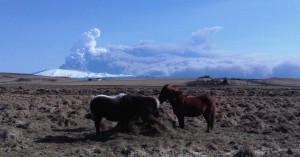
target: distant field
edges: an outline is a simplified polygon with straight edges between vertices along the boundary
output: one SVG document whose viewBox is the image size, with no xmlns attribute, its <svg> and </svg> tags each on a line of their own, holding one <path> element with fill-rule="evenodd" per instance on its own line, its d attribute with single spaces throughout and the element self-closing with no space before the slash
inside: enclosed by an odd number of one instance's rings
<svg viewBox="0 0 300 157">
<path fill-rule="evenodd" d="M 32 84 L 53 85 L 88 85 L 119 86 L 161 86 L 169 83 L 170 84 L 182 84 L 188 81 L 196 80 L 195 79 L 191 78 L 182 79 L 162 78 L 138 79 L 134 78 L 133 79 L 129 78 L 123 78 L 125 79 L 119 78 L 115 79 L 115 78 L 111 79 L 95 80 L 90 81 L 86 80 L 80 80 L 68 78 L 52 77 L 46 77 L 33 75 L 21 74 L 0 74 L 0 84 Z"/>
<path fill-rule="evenodd" d="M 162 86 L 166 84 L 184 85 L 188 82 L 195 81 L 197 78 L 140 78 L 142 79 L 134 78 L 124 78 L 112 79 L 94 80 L 90 81 L 86 80 L 80 80 L 68 78 L 58 77 L 48 77 L 25 74 L 1 73 L 0 73 L 0 84 L 33 84 L 38 85 L 36 84 L 47 85 L 88 85 L 111 86 Z M 300 87 L 300 79 L 280 78 L 272 78 L 268 79 L 227 79 L 231 86 L 277 86 L 296 87 Z"/>
</svg>

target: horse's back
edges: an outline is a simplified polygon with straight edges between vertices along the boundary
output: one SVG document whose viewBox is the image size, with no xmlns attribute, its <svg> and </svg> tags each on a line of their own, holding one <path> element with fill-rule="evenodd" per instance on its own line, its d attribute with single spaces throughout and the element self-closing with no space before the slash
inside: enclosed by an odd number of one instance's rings
<svg viewBox="0 0 300 157">
<path fill-rule="evenodd" d="M 94 96 L 93 99 L 102 98 L 106 99 L 105 98 L 116 100 L 116 99 L 120 99 L 127 94 L 124 93 L 121 93 L 117 95 L 104 95 L 102 94 Z"/>
<path fill-rule="evenodd" d="M 213 98 L 209 96 L 205 95 L 201 95 L 203 96 L 198 96 L 198 99 L 203 103 L 210 106 L 214 106 L 215 104 L 215 102 Z"/>
<path fill-rule="evenodd" d="M 96 96 L 98 97 L 94 97 L 92 100 L 90 104 L 93 106 L 97 106 L 95 105 L 100 106 L 107 104 L 107 103 L 111 104 L 117 102 L 117 101 L 116 99 L 112 99 L 108 97 Z"/>
<path fill-rule="evenodd" d="M 118 110 L 119 106 L 121 106 L 121 98 L 123 97 L 111 97 L 104 95 L 97 95 L 99 96 L 95 96 L 90 103 L 90 108 L 92 112 L 110 112 L 114 110 Z"/>
<path fill-rule="evenodd" d="M 108 120 L 113 121 L 119 121 L 127 118 L 127 113 L 128 113 L 130 109 L 129 110 L 128 106 L 123 103 L 123 97 L 113 98 L 106 96 L 98 96 L 93 98 L 90 104 L 90 108 L 93 115 L 97 115 L 103 117 L 104 117 Z"/>
<path fill-rule="evenodd" d="M 184 100 L 183 98 L 182 110 L 185 112 L 186 115 L 191 116 L 197 116 L 205 112 L 206 110 L 206 109 L 214 107 L 214 100 L 208 96 L 204 96 L 206 95 L 202 96 L 186 96 Z M 182 107 L 177 107 L 180 108 Z"/>
</svg>

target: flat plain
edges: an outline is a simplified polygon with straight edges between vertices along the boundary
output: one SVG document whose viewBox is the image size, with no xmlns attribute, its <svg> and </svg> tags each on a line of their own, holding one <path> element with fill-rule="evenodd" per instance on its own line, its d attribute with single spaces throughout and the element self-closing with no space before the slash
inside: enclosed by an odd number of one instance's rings
<svg viewBox="0 0 300 157">
<path fill-rule="evenodd" d="M 0 78 L 0 140 L 0 156 L 235 156 L 300 156 L 300 79 L 285 79 L 275 78 L 260 80 L 236 79 L 228 79 L 229 85 L 223 85 L 211 83 L 204 83 L 193 86 L 187 86 L 196 78 L 182 79 L 153 78 L 145 79 L 111 79 L 86 81 L 67 78 L 54 78 L 22 74 L 11 74 L 1 73 Z M 110 122 L 104 119 L 101 125 L 102 135 L 98 137 L 95 133 L 94 124 L 90 113 L 89 104 L 93 96 L 100 94 L 115 95 L 122 93 L 152 96 L 158 97 L 161 89 L 164 84 L 174 84 L 191 96 L 206 94 L 214 98 L 217 103 L 215 129 L 210 133 L 205 133 L 206 123 L 203 117 L 185 118 L 186 129 L 178 128 L 178 122 L 168 102 L 161 104 L 160 115 L 157 119 L 158 123 L 154 123 L 150 125 L 145 125 L 138 119 L 133 119 L 130 125 L 129 132 L 121 132 L 116 129 L 116 122 Z"/>
</svg>

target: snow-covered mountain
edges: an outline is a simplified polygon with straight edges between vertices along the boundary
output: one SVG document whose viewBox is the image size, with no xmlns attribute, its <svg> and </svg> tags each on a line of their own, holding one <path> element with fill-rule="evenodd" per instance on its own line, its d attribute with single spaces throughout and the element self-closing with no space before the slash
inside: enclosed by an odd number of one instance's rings
<svg viewBox="0 0 300 157">
<path fill-rule="evenodd" d="M 46 76 L 53 77 L 65 77 L 81 79 L 86 78 L 99 78 L 116 77 L 134 77 L 131 75 L 118 74 L 100 73 L 86 72 L 75 70 L 57 69 L 49 69 L 51 70 L 46 70 L 39 72 L 33 74 L 36 75 Z"/>
</svg>

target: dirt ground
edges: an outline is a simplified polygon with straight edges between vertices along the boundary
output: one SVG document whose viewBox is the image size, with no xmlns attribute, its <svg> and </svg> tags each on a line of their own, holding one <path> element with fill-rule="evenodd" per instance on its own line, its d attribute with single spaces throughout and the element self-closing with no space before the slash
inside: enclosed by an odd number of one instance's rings
<svg viewBox="0 0 300 157">
<path fill-rule="evenodd" d="M 271 85 L 249 84 L 242 80 L 233 85 L 217 86 L 186 87 L 181 85 L 192 79 L 143 79 L 88 81 L 82 81 L 65 78 L 53 78 L 14 74 L 0 74 L 0 141 L 0 156 L 137 156 L 261 156 L 300 156 L 300 93 L 299 80 L 281 79 L 273 79 L 260 81 L 272 83 Z M 89 103 L 93 96 L 98 94 L 115 95 L 121 93 L 145 95 L 158 97 L 162 86 L 167 83 L 180 84 L 179 88 L 191 95 L 197 95 L 208 94 L 217 101 L 216 120 L 214 131 L 206 134 L 206 123 L 203 117 L 185 118 L 186 129 L 180 129 L 176 118 L 169 103 L 161 104 L 160 115 L 157 119 L 159 123 L 154 123 L 149 126 L 144 124 L 138 119 L 134 119 L 130 125 L 130 133 L 119 132 L 115 127 L 117 123 L 103 120 L 101 127 L 103 133 L 100 137 L 96 135 L 89 108 Z"/>
</svg>

